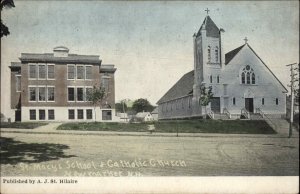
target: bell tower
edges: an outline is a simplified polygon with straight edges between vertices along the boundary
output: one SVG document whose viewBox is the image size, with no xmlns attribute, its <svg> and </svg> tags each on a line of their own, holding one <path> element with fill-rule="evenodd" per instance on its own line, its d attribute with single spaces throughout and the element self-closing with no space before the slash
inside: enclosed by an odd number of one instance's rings
<svg viewBox="0 0 300 194">
<path fill-rule="evenodd" d="M 210 10 L 206 9 L 207 15 L 204 20 L 198 32 L 193 35 L 194 57 L 194 74 L 193 97 L 193 105 L 194 109 L 192 114 L 197 115 L 201 114 L 201 107 L 199 107 L 200 93 L 200 87 L 202 83 L 208 86 L 220 81 L 221 70 L 224 66 L 225 56 L 222 51 L 221 36 L 221 32 L 224 32 L 224 30 L 217 27 L 208 14 Z"/>
</svg>

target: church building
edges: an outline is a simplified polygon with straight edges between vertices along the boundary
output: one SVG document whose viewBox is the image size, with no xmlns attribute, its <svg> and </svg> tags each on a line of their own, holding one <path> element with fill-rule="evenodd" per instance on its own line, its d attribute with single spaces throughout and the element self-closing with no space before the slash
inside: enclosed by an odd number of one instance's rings
<svg viewBox="0 0 300 194">
<path fill-rule="evenodd" d="M 193 38 L 194 56 L 194 70 L 190 71 L 183 75 L 175 85 L 169 89 L 165 95 L 157 102 L 158 106 L 158 119 L 167 119 L 201 117 L 206 113 L 211 117 L 224 116 L 231 119 L 238 118 L 249 118 L 253 115 L 267 115 L 278 116 L 285 115 L 286 111 L 286 96 L 287 90 L 284 86 L 257 54 L 251 47 L 245 37 L 245 43 L 237 48 L 225 54 L 223 53 L 222 37 L 223 29 L 217 27 L 211 18 L 207 14 L 198 32 L 194 34 Z M 200 98 L 201 94 L 200 87 L 202 83 L 207 88 L 212 86 L 213 97 L 206 109 L 200 105 Z"/>
</svg>

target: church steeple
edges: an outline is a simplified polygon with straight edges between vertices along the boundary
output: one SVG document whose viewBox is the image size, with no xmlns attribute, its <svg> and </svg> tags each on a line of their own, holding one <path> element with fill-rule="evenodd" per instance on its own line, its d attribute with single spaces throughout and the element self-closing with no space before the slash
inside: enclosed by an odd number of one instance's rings
<svg viewBox="0 0 300 194">
<path fill-rule="evenodd" d="M 207 15 L 204 20 L 197 34 L 197 36 L 200 36 L 202 30 L 206 30 L 206 36 L 208 37 L 212 37 L 219 38 L 219 32 L 220 30 L 213 21 L 210 17 L 211 16 Z"/>
</svg>

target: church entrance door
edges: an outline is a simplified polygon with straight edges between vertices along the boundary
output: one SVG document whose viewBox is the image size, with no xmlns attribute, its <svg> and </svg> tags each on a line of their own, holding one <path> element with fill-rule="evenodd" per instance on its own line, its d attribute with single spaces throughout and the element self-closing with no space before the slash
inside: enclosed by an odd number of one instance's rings
<svg viewBox="0 0 300 194">
<path fill-rule="evenodd" d="M 211 100 L 211 110 L 215 113 L 220 113 L 220 97 L 213 97 Z"/>
<path fill-rule="evenodd" d="M 253 113 L 254 109 L 253 102 L 253 98 L 245 98 L 245 107 L 247 111 Z"/>
</svg>

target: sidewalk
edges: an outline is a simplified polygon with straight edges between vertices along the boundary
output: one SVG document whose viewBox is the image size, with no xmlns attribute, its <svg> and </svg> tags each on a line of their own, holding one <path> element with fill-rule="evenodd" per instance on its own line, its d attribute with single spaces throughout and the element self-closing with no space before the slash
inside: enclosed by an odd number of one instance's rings
<svg viewBox="0 0 300 194">
<path fill-rule="evenodd" d="M 164 137 L 175 137 L 178 135 L 175 133 L 162 133 L 152 132 L 154 133 L 146 132 L 129 132 L 107 131 L 88 131 L 66 130 L 56 130 L 57 127 L 63 123 L 50 123 L 47 125 L 43 126 L 33 129 L 20 129 L 6 128 L 2 128 L 0 129 L 1 133 L 15 133 L 38 134 L 51 134 L 74 135 L 89 135 L 112 136 L 143 136 Z M 181 137 L 211 137 L 232 138 L 236 137 L 238 138 L 242 137 L 251 138 L 283 138 L 288 137 L 287 133 L 285 133 L 281 132 L 283 133 L 273 134 L 231 134 L 209 133 L 179 133 L 178 136 Z M 299 138 L 299 133 L 293 133 L 293 138 Z M 286 129 L 282 130 L 285 131 Z"/>
</svg>

